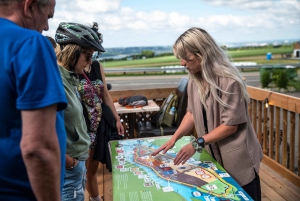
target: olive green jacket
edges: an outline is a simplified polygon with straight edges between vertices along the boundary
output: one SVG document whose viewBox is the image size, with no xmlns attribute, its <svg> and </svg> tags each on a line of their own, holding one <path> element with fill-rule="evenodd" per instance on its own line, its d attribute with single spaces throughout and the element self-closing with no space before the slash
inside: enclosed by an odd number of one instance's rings
<svg viewBox="0 0 300 201">
<path fill-rule="evenodd" d="M 90 143 L 90 138 L 87 132 L 87 129 L 84 117 L 79 93 L 77 91 L 77 86 L 79 82 L 76 75 L 74 77 L 74 73 L 69 71 L 63 67 L 59 66 L 60 73 L 62 78 L 64 87 L 68 101 L 68 105 L 64 112 L 64 119 L 65 127 L 67 135 L 67 148 L 66 153 L 71 157 L 75 158 L 79 160 L 85 160 L 88 158 L 88 154 Z"/>
</svg>

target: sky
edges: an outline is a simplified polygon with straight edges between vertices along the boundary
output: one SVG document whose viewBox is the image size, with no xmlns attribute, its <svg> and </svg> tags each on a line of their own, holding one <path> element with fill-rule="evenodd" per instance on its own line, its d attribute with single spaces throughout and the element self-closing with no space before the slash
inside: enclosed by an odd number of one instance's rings
<svg viewBox="0 0 300 201">
<path fill-rule="evenodd" d="M 70 0 L 56 0 L 56 4 L 54 18 L 49 20 L 49 30 L 42 34 L 53 37 L 60 22 L 74 22 L 86 25 L 91 25 L 95 20 L 99 25 L 99 32 L 103 34 L 103 47 L 111 48 L 116 47 L 165 46 L 172 46 L 176 39 L 185 31 L 191 27 L 198 27 L 204 29 L 213 36 L 216 41 L 220 44 L 225 44 L 245 42 L 262 42 L 272 40 L 300 40 L 300 0 Z"/>
</svg>

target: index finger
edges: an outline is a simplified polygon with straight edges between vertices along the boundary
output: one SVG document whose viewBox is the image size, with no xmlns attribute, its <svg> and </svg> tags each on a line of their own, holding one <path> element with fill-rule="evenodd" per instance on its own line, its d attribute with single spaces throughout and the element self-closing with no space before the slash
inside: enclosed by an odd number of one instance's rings
<svg viewBox="0 0 300 201">
<path fill-rule="evenodd" d="M 166 146 L 164 150 L 163 149 L 163 154 L 165 154 L 168 150 L 172 148 L 173 147 L 169 144 L 167 145 Z"/>
<path fill-rule="evenodd" d="M 165 149 L 165 147 L 161 147 L 159 148 L 150 155 L 153 156 L 154 156 L 158 154 L 161 150 Z"/>
</svg>

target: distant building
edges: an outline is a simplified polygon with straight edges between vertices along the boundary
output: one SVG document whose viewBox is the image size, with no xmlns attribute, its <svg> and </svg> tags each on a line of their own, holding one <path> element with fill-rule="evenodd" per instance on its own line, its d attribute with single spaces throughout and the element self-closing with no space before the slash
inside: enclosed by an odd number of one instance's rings
<svg viewBox="0 0 300 201">
<path fill-rule="evenodd" d="M 294 58 L 300 58 L 300 49 L 294 49 L 294 53 L 293 54 Z"/>
<path fill-rule="evenodd" d="M 294 50 L 293 54 L 294 58 L 300 58 L 300 41 L 299 41 L 295 43 L 294 44 Z"/>
<path fill-rule="evenodd" d="M 295 43 L 294 44 L 294 49 L 300 49 L 300 41 L 299 41 Z"/>
</svg>

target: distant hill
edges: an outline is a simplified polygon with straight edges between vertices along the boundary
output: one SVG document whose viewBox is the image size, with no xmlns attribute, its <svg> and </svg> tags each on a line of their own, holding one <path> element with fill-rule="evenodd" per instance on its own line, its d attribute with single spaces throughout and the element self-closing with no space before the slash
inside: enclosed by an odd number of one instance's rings
<svg viewBox="0 0 300 201">
<path fill-rule="evenodd" d="M 121 56 L 125 57 L 126 55 L 130 56 L 129 55 L 139 54 L 144 50 L 149 50 L 153 51 L 156 55 L 158 54 L 165 53 L 169 53 L 173 51 L 172 48 L 172 46 L 145 46 L 143 47 L 123 47 L 109 48 L 105 48 L 105 52 L 100 55 L 100 58 L 108 58 L 112 57 Z"/>
<path fill-rule="evenodd" d="M 291 44 L 300 40 L 299 38 L 297 39 L 286 39 L 274 40 L 256 41 L 243 42 L 235 43 L 224 43 L 220 45 L 224 45 L 228 48 L 243 47 L 257 47 L 261 46 L 261 47 L 269 45 L 274 45 L 272 46 L 281 45 L 287 45 Z"/>
<path fill-rule="evenodd" d="M 144 50 L 149 50 L 153 51 L 156 55 L 164 53 L 172 53 L 173 51 L 172 46 L 143 46 L 141 47 L 121 47 L 109 48 L 105 48 L 106 52 L 102 53 L 99 58 L 101 59 L 99 60 L 112 58 L 113 59 L 119 59 L 124 58 L 127 56 L 139 54 Z M 219 45 L 221 46 L 225 46 L 230 49 L 230 48 L 249 47 L 264 47 L 268 45 L 284 45 L 291 44 L 294 42 L 299 41 L 299 39 L 293 39 L 285 40 L 281 39 L 283 40 L 276 40 L 256 41 L 250 42 L 230 43 L 224 43 Z"/>
</svg>

